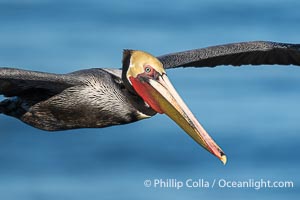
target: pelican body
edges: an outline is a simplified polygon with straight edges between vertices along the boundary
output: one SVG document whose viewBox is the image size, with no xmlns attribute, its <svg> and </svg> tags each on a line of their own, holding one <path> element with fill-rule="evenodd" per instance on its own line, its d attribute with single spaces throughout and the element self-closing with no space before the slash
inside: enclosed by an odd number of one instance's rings
<svg viewBox="0 0 300 200">
<path fill-rule="evenodd" d="M 54 74 L 10 68 L 0 68 L 0 95 L 7 97 L 0 104 L 0 113 L 14 117 L 32 126 L 43 130 L 54 131 L 81 128 L 98 128 L 129 123 L 148 118 L 158 113 L 167 115 L 198 143 L 208 151 L 218 158 L 225 164 L 227 159 L 223 151 L 209 135 L 195 117 L 181 98 L 172 85 L 165 70 L 170 68 L 185 67 L 213 67 L 221 65 L 230 65 L 237 66 L 250 64 L 255 65 L 267 64 L 300 65 L 300 44 L 293 44 L 266 42 L 244 42 L 210 47 L 175 53 L 156 57 L 146 52 L 134 50 L 123 50 L 123 69 L 104 69 L 97 68 L 77 71 L 67 74 Z"/>
</svg>

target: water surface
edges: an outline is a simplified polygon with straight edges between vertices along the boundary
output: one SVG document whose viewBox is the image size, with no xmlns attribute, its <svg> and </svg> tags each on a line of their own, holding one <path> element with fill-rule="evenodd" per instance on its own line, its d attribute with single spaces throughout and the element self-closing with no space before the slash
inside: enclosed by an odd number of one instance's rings
<svg viewBox="0 0 300 200">
<path fill-rule="evenodd" d="M 294 199 L 300 195 L 299 180 L 300 157 L 297 150 L 300 139 L 299 111 L 300 89 L 300 69 L 293 66 L 278 66 L 246 67 L 236 68 L 223 66 L 218 68 L 186 69 L 176 69 L 168 71 L 169 77 L 183 98 L 200 121 L 228 155 L 228 163 L 225 167 L 215 158 L 210 155 L 185 134 L 178 126 L 164 115 L 158 115 L 150 119 L 127 125 L 100 129 L 87 129 L 50 133 L 32 128 L 14 119 L 0 115 L 0 198 L 12 200 L 82 199 L 199 199 L 207 198 L 244 199 L 262 198 L 267 199 Z M 0 5 L 0 65 L 25 69 L 62 73 L 93 67 L 108 67 L 119 68 L 121 64 L 122 49 L 130 48 L 148 51 L 156 55 L 219 44 L 232 42 L 254 40 L 267 40 L 284 42 L 299 43 L 300 2 L 296 1 L 283 1 L 257 0 L 245 2 L 231 0 L 227 1 L 158 1 L 71 1 L 1 0 Z M 179 181 L 203 179 L 210 182 L 222 179 L 237 181 L 250 180 L 293 181 L 294 188 L 191 188 L 179 188 L 144 187 L 144 181 L 148 179 L 175 179 Z"/>
</svg>

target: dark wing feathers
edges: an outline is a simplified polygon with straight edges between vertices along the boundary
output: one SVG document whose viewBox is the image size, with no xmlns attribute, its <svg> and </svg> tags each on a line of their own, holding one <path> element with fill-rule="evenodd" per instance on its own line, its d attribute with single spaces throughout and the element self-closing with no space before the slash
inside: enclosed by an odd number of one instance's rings
<svg viewBox="0 0 300 200">
<path fill-rule="evenodd" d="M 293 44 L 259 41 L 249 42 L 235 43 L 216 46 L 180 52 L 159 56 L 158 58 L 163 64 L 165 69 L 171 68 L 184 67 L 213 67 L 221 65 L 231 65 L 235 66 L 246 65 L 253 65 L 272 64 L 289 65 L 291 64 L 296 65 L 300 65 L 300 44 Z"/>
<path fill-rule="evenodd" d="M 291 64 L 300 65 L 300 44 L 293 44 L 259 41 L 254 42 L 249 42 L 235 43 L 204 48 L 192 50 L 169 54 L 158 57 L 166 69 L 180 67 L 213 67 L 221 65 L 231 65 L 235 66 L 246 65 L 276 64 L 287 65 Z M 82 83 L 79 77 L 85 76 L 80 72 L 63 75 L 31 71 L 9 68 L 0 68 L 0 95 L 11 97 L 12 96 L 19 96 L 23 93 L 28 93 L 28 90 L 36 90 L 40 92 L 58 93 L 69 87 L 80 84 Z"/>
<path fill-rule="evenodd" d="M 71 76 L 66 75 L 62 75 L 47 73 L 30 71 L 10 68 L 0 68 L 0 94 L 9 97 L 16 96 L 20 96 L 25 93 L 26 93 L 30 90 L 32 93 L 32 90 L 42 91 L 52 93 L 58 93 L 67 88 L 76 85 L 80 83 L 80 81 Z"/>
</svg>

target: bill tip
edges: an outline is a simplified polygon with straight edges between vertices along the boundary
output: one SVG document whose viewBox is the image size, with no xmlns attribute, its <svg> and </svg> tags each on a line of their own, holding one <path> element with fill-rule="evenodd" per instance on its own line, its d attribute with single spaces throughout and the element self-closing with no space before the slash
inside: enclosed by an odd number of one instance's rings
<svg viewBox="0 0 300 200">
<path fill-rule="evenodd" d="M 227 158 L 226 155 L 222 155 L 220 159 L 225 166 L 227 162 Z"/>
</svg>

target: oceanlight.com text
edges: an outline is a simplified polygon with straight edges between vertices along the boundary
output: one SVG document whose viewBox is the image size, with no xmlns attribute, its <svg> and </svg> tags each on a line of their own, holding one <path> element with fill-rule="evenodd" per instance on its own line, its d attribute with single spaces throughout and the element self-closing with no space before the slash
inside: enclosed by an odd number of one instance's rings
<svg viewBox="0 0 300 200">
<path fill-rule="evenodd" d="M 187 188 L 230 188 L 234 189 L 243 188 L 251 188 L 257 190 L 259 190 L 265 188 L 293 188 L 294 186 L 294 182 L 290 180 L 278 180 L 256 179 L 236 180 L 222 179 L 224 178 L 210 180 L 200 179 L 191 179 L 191 178 L 183 180 L 175 179 L 172 178 L 168 179 L 148 179 L 144 180 L 144 186 L 148 188 L 152 187 L 153 188 L 172 188 L 176 189 Z"/>
</svg>

